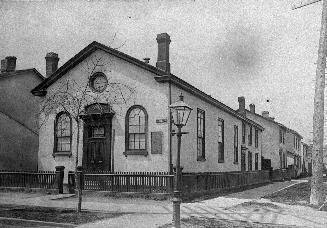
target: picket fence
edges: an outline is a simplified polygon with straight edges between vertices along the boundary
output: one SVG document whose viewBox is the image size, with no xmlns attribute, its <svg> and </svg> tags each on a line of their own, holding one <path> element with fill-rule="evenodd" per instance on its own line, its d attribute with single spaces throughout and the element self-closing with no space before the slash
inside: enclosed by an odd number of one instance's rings
<svg viewBox="0 0 327 228">
<path fill-rule="evenodd" d="M 101 191 L 120 192 L 131 192 L 154 193 L 168 193 L 172 191 L 173 187 L 173 178 L 175 177 L 167 172 L 114 172 L 116 173 L 108 172 L 84 172 L 82 180 L 82 189 L 85 190 Z M 73 172 L 69 172 L 69 181 L 70 189 L 72 189 L 75 184 L 75 178 Z"/>
<path fill-rule="evenodd" d="M 32 188 L 36 188 L 55 189 L 57 188 L 56 181 L 56 175 L 55 171 L 0 171 L 0 187 L 11 187 Z"/>
<path fill-rule="evenodd" d="M 270 176 L 269 171 L 263 170 L 258 171 L 242 172 L 217 172 L 195 173 L 183 173 L 182 178 L 183 193 L 186 194 L 206 193 L 224 191 L 243 188 L 248 187 L 252 185 L 258 185 L 270 182 Z"/>
</svg>

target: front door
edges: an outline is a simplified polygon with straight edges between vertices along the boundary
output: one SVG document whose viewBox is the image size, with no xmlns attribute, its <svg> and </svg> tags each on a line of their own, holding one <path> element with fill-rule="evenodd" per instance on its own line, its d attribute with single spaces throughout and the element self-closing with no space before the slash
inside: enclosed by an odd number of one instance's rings
<svg viewBox="0 0 327 228">
<path fill-rule="evenodd" d="M 246 155 L 244 150 L 242 150 L 241 153 L 241 170 L 243 173 L 246 169 Z"/>
<path fill-rule="evenodd" d="M 109 124 L 95 122 L 95 123 L 85 125 L 84 144 L 84 154 L 83 158 L 84 162 L 83 166 L 85 170 L 92 171 L 101 171 L 105 170 L 110 171 L 111 169 L 111 162 L 110 143 L 110 139 L 111 135 L 110 132 L 111 128 Z"/>
<path fill-rule="evenodd" d="M 103 104 L 93 104 L 85 107 L 85 114 L 80 115 L 84 122 L 83 147 L 83 157 L 82 161 L 83 169 L 89 171 L 113 171 L 112 168 L 111 144 L 111 140 L 112 120 L 114 113 L 111 109 L 109 105 Z"/>
</svg>

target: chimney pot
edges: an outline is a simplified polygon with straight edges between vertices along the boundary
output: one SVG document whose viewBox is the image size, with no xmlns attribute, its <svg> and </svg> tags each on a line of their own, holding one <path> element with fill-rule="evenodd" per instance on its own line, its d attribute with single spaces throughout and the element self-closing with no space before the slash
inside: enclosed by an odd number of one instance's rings
<svg viewBox="0 0 327 228">
<path fill-rule="evenodd" d="M 5 71 L 8 72 L 12 72 L 16 70 L 16 62 L 17 58 L 14 56 L 7 56 L 5 59 L 5 67 L 6 65 Z"/>
<path fill-rule="evenodd" d="M 250 111 L 251 113 L 255 113 L 255 105 L 253 103 L 249 105 Z"/>
<path fill-rule="evenodd" d="M 239 108 L 239 113 L 244 116 L 246 116 L 245 105 L 245 97 L 243 96 L 239 97 L 238 96 Z"/>
<path fill-rule="evenodd" d="M 262 111 L 262 116 L 265 118 L 269 118 L 269 111 Z"/>
<path fill-rule="evenodd" d="M 51 76 L 57 69 L 58 67 L 59 57 L 58 59 L 58 54 L 53 52 L 48 52 L 50 53 L 47 53 L 45 58 L 46 60 L 46 77 L 47 77 Z"/>
<path fill-rule="evenodd" d="M 156 67 L 168 73 L 170 73 L 169 53 L 169 47 L 170 41 L 171 43 L 170 36 L 166 33 L 160 33 L 162 34 L 158 34 L 156 39 L 158 44 L 158 56 L 156 64 Z"/>
</svg>

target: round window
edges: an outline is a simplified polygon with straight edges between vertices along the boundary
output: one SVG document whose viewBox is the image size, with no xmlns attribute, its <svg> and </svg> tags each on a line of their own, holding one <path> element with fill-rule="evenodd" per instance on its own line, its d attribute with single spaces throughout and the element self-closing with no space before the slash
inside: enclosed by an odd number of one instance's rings
<svg viewBox="0 0 327 228">
<path fill-rule="evenodd" d="M 95 74 L 91 76 L 89 84 L 92 90 L 99 93 L 103 92 L 107 87 L 108 83 L 108 80 L 106 76 L 102 73 L 95 73 Z"/>
</svg>

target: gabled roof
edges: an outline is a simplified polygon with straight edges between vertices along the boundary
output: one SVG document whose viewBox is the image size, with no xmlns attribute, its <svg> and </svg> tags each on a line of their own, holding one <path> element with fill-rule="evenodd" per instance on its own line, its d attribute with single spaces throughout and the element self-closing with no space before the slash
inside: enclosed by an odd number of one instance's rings
<svg viewBox="0 0 327 228">
<path fill-rule="evenodd" d="M 196 96 L 205 101 L 240 119 L 245 121 L 255 126 L 261 130 L 265 130 L 262 126 L 251 120 L 243 116 L 231 108 L 215 99 L 181 79 L 174 75 L 161 70 L 151 65 L 117 50 L 97 42 L 93 40 L 93 42 L 83 49 L 63 65 L 49 77 L 31 91 L 34 95 L 39 96 L 46 96 L 46 89 L 60 78 L 71 69 L 81 62 L 90 55 L 97 50 L 101 50 L 119 58 L 155 74 L 155 80 L 160 83 L 172 83 Z"/>
<path fill-rule="evenodd" d="M 90 55 L 97 50 L 102 50 L 112 55 L 131 63 L 135 65 L 151 72 L 157 75 L 163 75 L 167 74 L 167 73 L 159 69 L 140 60 L 130 56 L 113 48 L 107 46 L 97 42 L 93 40 L 93 42 L 83 49 L 58 69 L 49 77 L 31 91 L 34 95 L 39 96 L 44 96 L 46 89 L 60 78 L 71 69 L 81 62 Z"/>
<path fill-rule="evenodd" d="M 251 112 L 251 111 L 246 109 L 246 112 L 248 112 L 257 116 L 260 117 L 265 120 L 273 123 L 286 130 L 293 133 L 294 134 L 298 135 L 301 139 L 303 138 L 299 133 L 294 130 L 287 127 L 285 125 L 278 122 L 271 118 L 266 118 L 259 114 Z"/>
<path fill-rule="evenodd" d="M 39 77 L 43 82 L 45 78 L 45 77 L 34 68 L 30 68 L 32 69 L 28 69 L 18 70 L 10 72 L 6 72 L 0 73 L 0 79 L 2 79 L 17 75 L 19 75 L 27 73 L 33 73 Z"/>
</svg>

